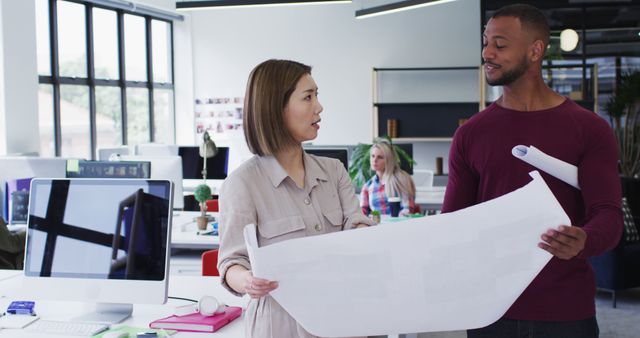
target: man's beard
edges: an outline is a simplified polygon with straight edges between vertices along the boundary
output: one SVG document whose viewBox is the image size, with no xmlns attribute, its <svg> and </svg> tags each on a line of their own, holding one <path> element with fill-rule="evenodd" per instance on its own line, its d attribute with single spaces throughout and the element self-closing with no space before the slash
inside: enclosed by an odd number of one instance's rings
<svg viewBox="0 0 640 338">
<path fill-rule="evenodd" d="M 505 71 L 502 76 L 493 80 L 486 78 L 488 84 L 492 86 L 502 86 L 509 85 L 521 77 L 528 69 L 528 65 L 526 57 L 523 57 L 521 61 L 514 69 Z"/>
</svg>

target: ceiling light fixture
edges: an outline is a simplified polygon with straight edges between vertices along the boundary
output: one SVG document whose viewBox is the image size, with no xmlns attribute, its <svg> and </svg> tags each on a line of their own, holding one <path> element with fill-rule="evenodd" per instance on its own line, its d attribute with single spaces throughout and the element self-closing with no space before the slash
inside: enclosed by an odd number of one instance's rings
<svg viewBox="0 0 640 338">
<path fill-rule="evenodd" d="M 367 18 L 387 14 L 408 10 L 439 4 L 455 1 L 457 0 L 406 0 L 374 7 L 367 8 L 360 10 L 356 11 L 355 15 L 357 19 Z"/>
<path fill-rule="evenodd" d="M 560 37 L 560 47 L 563 51 L 568 52 L 573 51 L 577 46 L 579 40 L 579 36 L 577 32 L 573 29 L 566 29 L 561 32 Z"/>
<path fill-rule="evenodd" d="M 234 7 L 268 7 L 279 6 L 302 5 L 336 4 L 341 3 L 351 3 L 353 0 L 197 0 L 193 1 L 176 1 L 176 9 L 182 11 L 195 10 L 214 9 Z"/>
</svg>

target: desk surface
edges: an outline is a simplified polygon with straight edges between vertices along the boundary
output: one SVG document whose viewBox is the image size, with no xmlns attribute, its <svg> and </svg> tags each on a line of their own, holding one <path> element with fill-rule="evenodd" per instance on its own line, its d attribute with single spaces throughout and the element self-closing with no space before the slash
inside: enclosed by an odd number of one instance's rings
<svg viewBox="0 0 640 338">
<path fill-rule="evenodd" d="M 197 235 L 197 226 L 194 220 L 195 217 L 200 215 L 200 212 L 196 211 L 180 211 L 173 214 L 172 226 L 171 243 L 172 248 L 203 249 L 213 249 L 218 248 L 219 242 L 219 237 L 210 235 Z M 207 213 L 208 214 L 218 218 L 218 213 L 214 212 Z"/>
<path fill-rule="evenodd" d="M 219 277 L 185 276 L 170 275 L 169 284 L 169 296 L 197 299 L 205 295 L 215 296 L 219 300 L 228 305 L 239 306 L 246 308 L 249 298 L 245 297 L 241 298 L 232 295 L 220 285 Z M 171 315 L 175 307 L 188 304 L 186 301 L 170 299 L 163 305 L 134 305 L 133 315 L 121 324 L 134 327 L 147 328 L 149 323 L 154 320 Z M 83 313 L 83 308 L 86 304 L 80 302 L 46 301 L 35 300 L 37 313 L 44 319 L 59 320 L 67 320 Z M 0 270 L 0 308 L 5 309 L 11 301 L 21 299 L 20 295 L 22 276 L 22 271 L 10 270 Z M 176 337 L 201 337 L 205 336 L 226 337 L 244 337 L 244 326 L 242 316 L 213 334 L 207 333 L 177 332 Z M 34 338 L 43 336 L 22 330 L 6 329 L 0 329 L 0 337 L 11 337 L 16 338 L 25 337 Z M 52 338 L 65 336 L 50 335 L 45 336 Z"/>
<path fill-rule="evenodd" d="M 445 190 L 444 187 L 433 187 L 431 188 L 417 188 L 416 195 L 416 203 L 422 205 L 441 206 L 443 202 Z"/>
<path fill-rule="evenodd" d="M 196 211 L 178 211 L 173 213 L 172 225 L 171 242 L 172 248 L 183 249 L 200 249 L 205 250 L 218 248 L 219 244 L 219 240 L 218 236 L 206 235 L 197 235 L 197 226 L 194 218 L 200 215 L 200 212 Z M 27 226 L 26 224 L 13 224 L 6 227 L 13 232 L 26 230 Z M 207 213 L 217 218 L 219 213 L 211 212 Z"/>
</svg>

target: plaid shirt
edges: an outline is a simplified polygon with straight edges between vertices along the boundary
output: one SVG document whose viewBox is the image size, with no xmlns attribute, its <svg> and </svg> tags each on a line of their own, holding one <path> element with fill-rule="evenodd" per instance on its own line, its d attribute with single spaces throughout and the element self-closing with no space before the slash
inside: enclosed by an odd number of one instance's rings
<svg viewBox="0 0 640 338">
<path fill-rule="evenodd" d="M 375 174 L 371 179 L 369 179 L 363 187 L 360 196 L 360 204 L 365 215 L 369 215 L 372 210 L 378 210 L 382 214 L 391 214 L 391 209 L 388 203 L 386 194 L 385 193 L 385 186 Z M 408 210 L 410 214 L 416 212 L 415 200 L 413 197 L 409 198 L 403 195 L 401 203 L 402 210 Z"/>
</svg>

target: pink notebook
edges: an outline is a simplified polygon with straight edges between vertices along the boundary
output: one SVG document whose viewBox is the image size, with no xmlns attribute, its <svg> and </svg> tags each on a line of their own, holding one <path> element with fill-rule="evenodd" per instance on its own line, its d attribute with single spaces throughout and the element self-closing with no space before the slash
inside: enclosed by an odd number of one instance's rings
<svg viewBox="0 0 640 338">
<path fill-rule="evenodd" d="M 204 316 L 198 313 L 184 316 L 171 316 L 154 321 L 149 324 L 149 327 L 155 329 L 168 329 L 180 331 L 207 332 L 214 332 L 218 330 L 241 315 L 242 313 L 242 308 L 229 306 L 226 309 L 225 313 L 217 314 L 213 316 Z"/>
</svg>

